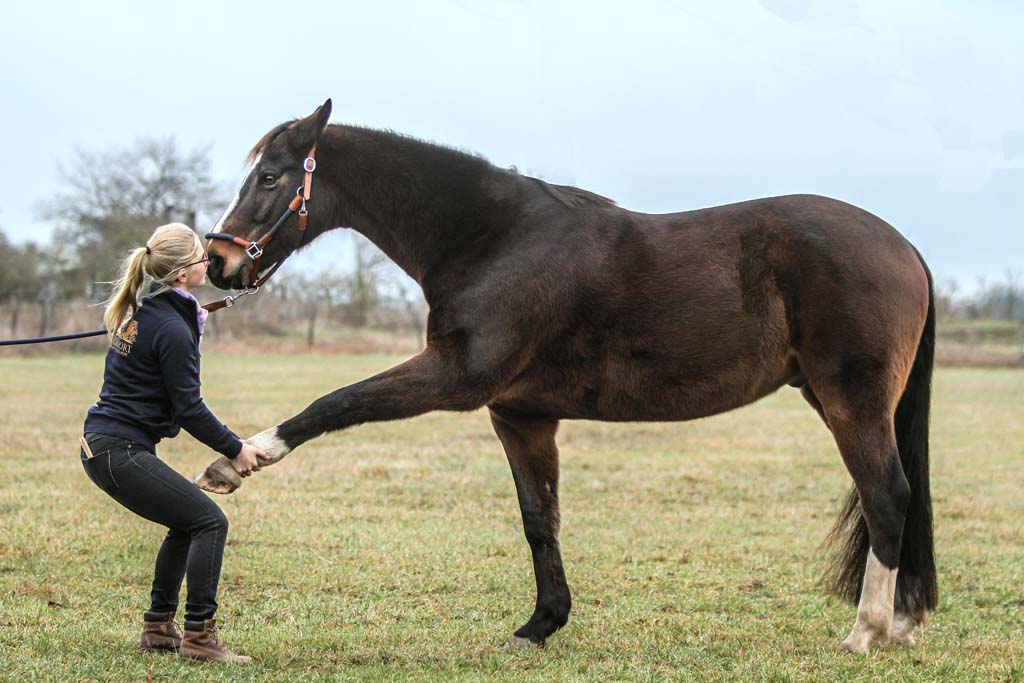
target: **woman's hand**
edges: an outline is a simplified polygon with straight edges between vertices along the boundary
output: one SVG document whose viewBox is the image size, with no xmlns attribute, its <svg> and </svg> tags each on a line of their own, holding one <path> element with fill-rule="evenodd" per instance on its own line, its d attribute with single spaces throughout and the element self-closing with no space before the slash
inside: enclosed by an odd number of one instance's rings
<svg viewBox="0 0 1024 683">
<path fill-rule="evenodd" d="M 247 477 L 251 474 L 260 470 L 259 460 L 272 460 L 272 456 L 268 454 L 264 451 L 250 444 L 243 442 L 242 449 L 236 457 L 230 460 L 232 466 L 239 475 L 243 477 Z"/>
</svg>

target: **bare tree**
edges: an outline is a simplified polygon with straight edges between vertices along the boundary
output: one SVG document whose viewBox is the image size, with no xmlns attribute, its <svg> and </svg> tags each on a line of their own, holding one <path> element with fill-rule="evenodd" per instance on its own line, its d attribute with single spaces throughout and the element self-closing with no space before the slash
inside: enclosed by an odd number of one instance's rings
<svg viewBox="0 0 1024 683">
<path fill-rule="evenodd" d="M 68 281 L 63 277 L 60 258 L 53 252 L 30 242 L 23 245 L 16 245 L 0 232 L 0 247 L 7 256 L 6 263 L 0 271 L 0 302 L 9 308 L 8 329 L 12 337 L 17 335 L 21 315 L 26 305 L 34 304 L 40 306 L 40 323 L 38 329 L 39 335 L 45 335 L 50 325 L 55 304 L 68 296 Z"/>
<path fill-rule="evenodd" d="M 329 315 L 344 301 L 347 284 L 347 278 L 327 268 L 278 275 L 272 286 L 268 288 L 277 299 L 285 302 L 290 308 L 299 310 L 306 329 L 306 346 L 311 349 L 315 343 L 318 322 L 322 316 Z"/>
<path fill-rule="evenodd" d="M 388 276 L 387 272 L 390 261 L 374 244 L 355 231 L 351 233 L 353 245 L 354 269 L 346 279 L 348 320 L 354 327 L 366 327 L 369 322 L 371 310 L 381 301 L 381 288 Z"/>
<path fill-rule="evenodd" d="M 194 226 L 199 212 L 207 212 L 226 203 L 224 190 L 210 178 L 209 149 L 199 149 L 186 153 L 179 151 L 173 138 L 140 140 L 126 149 L 106 152 L 77 151 L 68 166 L 60 170 L 65 189 L 41 209 L 44 217 L 58 224 L 54 240 L 71 248 L 79 281 L 85 283 L 85 295 L 95 297 L 94 283 L 113 280 L 117 265 L 131 249 L 142 244 L 157 225 L 173 221 L 182 221 Z"/>
<path fill-rule="evenodd" d="M 413 286 L 411 280 L 409 282 L 399 281 L 397 285 L 400 303 L 406 315 L 408 323 L 413 329 L 419 342 L 425 346 L 426 340 L 426 304 L 419 289 Z"/>
</svg>

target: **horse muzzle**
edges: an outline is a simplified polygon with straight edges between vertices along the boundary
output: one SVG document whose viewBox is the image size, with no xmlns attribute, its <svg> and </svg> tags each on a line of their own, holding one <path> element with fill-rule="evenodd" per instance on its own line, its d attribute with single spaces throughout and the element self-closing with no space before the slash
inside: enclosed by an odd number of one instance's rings
<svg viewBox="0 0 1024 683">
<path fill-rule="evenodd" d="M 209 265 L 207 273 L 208 280 L 217 288 L 226 290 L 231 289 L 244 289 L 247 276 L 247 260 L 243 258 L 234 258 L 220 254 L 212 249 L 209 252 Z"/>
</svg>

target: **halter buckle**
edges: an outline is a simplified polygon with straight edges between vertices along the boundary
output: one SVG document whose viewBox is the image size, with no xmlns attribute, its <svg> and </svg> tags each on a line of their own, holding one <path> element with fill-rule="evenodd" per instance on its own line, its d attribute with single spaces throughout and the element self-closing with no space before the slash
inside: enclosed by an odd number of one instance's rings
<svg viewBox="0 0 1024 683">
<path fill-rule="evenodd" d="M 303 163 L 303 168 L 306 173 L 313 173 L 316 168 L 316 160 L 312 157 L 307 157 Z"/>
<path fill-rule="evenodd" d="M 254 261 L 259 259 L 263 255 L 263 250 L 256 242 L 252 242 L 244 250 L 247 255 Z"/>
</svg>

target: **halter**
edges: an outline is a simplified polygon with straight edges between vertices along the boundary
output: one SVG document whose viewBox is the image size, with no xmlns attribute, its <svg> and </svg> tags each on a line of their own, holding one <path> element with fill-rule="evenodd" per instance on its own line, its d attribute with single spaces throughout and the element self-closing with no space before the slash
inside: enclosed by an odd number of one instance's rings
<svg viewBox="0 0 1024 683">
<path fill-rule="evenodd" d="M 258 292 L 260 287 L 267 281 L 286 260 L 287 256 L 274 263 L 270 269 L 263 277 L 259 277 L 259 261 L 263 254 L 265 248 L 278 230 L 293 213 L 298 213 L 297 228 L 303 235 L 306 228 L 308 212 L 306 208 L 306 201 L 310 199 L 312 175 L 316 169 L 315 153 L 317 144 L 314 144 L 302 165 L 304 173 L 303 183 L 296 191 L 296 195 L 282 214 L 268 231 L 255 242 L 238 236 L 213 232 L 204 235 L 209 240 L 215 239 L 230 242 L 240 247 L 253 262 L 249 282 L 239 294 L 226 297 L 221 301 L 209 304 L 205 307 L 211 311 L 232 306 L 237 299 L 248 294 Z"/>
</svg>

